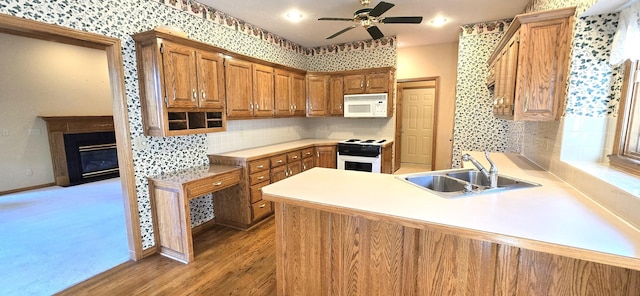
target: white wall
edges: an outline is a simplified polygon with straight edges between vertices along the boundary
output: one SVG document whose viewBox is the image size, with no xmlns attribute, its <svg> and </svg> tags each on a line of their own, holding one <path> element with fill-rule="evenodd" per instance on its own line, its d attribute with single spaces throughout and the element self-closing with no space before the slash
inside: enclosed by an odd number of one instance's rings
<svg viewBox="0 0 640 296">
<path fill-rule="evenodd" d="M 38 116 L 105 115 L 112 115 L 112 107 L 106 55 L 105 51 L 4 34 L 0 34 L 0 68 L 3 72 L 0 76 L 0 152 L 0 192 L 50 183 L 54 182 L 46 125 Z M 33 174 L 27 176 L 27 170 L 31 170 Z"/>
</svg>

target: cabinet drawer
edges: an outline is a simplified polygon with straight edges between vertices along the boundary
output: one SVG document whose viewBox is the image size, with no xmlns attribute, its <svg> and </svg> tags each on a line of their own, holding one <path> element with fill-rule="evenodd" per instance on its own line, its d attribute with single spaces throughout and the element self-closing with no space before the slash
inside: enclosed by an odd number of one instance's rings
<svg viewBox="0 0 640 296">
<path fill-rule="evenodd" d="M 249 173 L 251 174 L 268 169 L 269 167 L 269 159 L 265 158 L 266 159 L 262 159 L 249 162 Z"/>
<path fill-rule="evenodd" d="M 282 154 L 282 155 L 275 156 L 270 158 L 271 167 L 275 167 L 286 164 L 286 154 Z"/>
<path fill-rule="evenodd" d="M 186 194 L 189 199 L 201 196 L 208 193 L 224 189 L 231 186 L 238 184 L 240 181 L 240 172 L 238 169 L 237 171 L 231 172 L 210 177 L 200 180 L 194 182 L 186 185 Z"/>
<path fill-rule="evenodd" d="M 302 150 L 302 158 L 304 158 L 313 157 L 314 153 L 314 148 L 307 148 Z"/>
<path fill-rule="evenodd" d="M 264 182 L 262 183 L 261 183 L 251 186 L 250 192 L 251 198 L 251 203 L 256 203 L 262 200 L 262 195 L 261 188 L 267 185 L 269 185 L 269 182 Z"/>
<path fill-rule="evenodd" d="M 267 216 L 272 213 L 272 209 L 271 202 L 262 200 L 264 201 L 262 201 L 252 204 L 252 213 L 253 221 L 255 221 Z"/>
<path fill-rule="evenodd" d="M 267 171 L 263 171 L 256 173 L 250 175 L 250 184 L 252 185 L 267 181 L 267 182 L 270 181 L 270 171 L 266 170 Z"/>
<path fill-rule="evenodd" d="M 287 154 L 287 158 L 288 162 L 290 162 L 299 161 L 301 158 L 301 151 L 294 151 L 296 152 L 291 152 Z"/>
</svg>

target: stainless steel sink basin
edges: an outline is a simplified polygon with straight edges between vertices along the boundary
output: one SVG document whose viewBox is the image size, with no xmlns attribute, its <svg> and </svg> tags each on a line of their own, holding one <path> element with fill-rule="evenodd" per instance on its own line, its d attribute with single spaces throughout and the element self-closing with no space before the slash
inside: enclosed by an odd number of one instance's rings
<svg viewBox="0 0 640 296">
<path fill-rule="evenodd" d="M 470 184 L 466 182 L 461 182 L 460 180 L 449 177 L 445 175 L 419 175 L 421 176 L 409 177 L 406 178 L 407 181 L 419 186 L 429 189 L 433 191 L 442 192 L 454 192 L 458 191 L 471 190 L 478 187 L 476 186 L 469 186 Z"/>
<path fill-rule="evenodd" d="M 484 193 L 493 192 L 500 190 L 510 190 L 542 186 L 539 184 L 499 174 L 497 181 L 497 188 L 490 188 L 489 180 L 479 171 L 472 169 L 466 170 L 451 170 L 427 172 L 398 176 L 399 179 L 445 198 L 451 198 L 467 196 Z"/>
</svg>

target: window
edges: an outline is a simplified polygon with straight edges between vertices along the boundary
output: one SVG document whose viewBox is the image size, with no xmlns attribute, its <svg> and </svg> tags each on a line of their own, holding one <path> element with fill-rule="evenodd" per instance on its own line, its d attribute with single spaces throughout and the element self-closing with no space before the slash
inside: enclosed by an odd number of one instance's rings
<svg viewBox="0 0 640 296">
<path fill-rule="evenodd" d="M 611 166 L 630 172 L 634 174 L 640 175 L 640 64 L 638 61 L 632 62 L 628 60 L 625 64 L 625 74 L 618 114 L 618 120 L 614 145 L 613 150 L 613 154 L 609 156 Z"/>
</svg>

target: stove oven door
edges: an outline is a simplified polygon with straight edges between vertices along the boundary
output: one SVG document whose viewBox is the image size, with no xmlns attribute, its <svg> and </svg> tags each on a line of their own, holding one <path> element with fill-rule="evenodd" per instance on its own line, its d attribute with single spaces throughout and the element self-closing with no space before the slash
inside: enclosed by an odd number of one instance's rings
<svg viewBox="0 0 640 296">
<path fill-rule="evenodd" d="M 381 162 L 380 157 L 368 157 L 358 156 L 342 155 L 338 154 L 337 159 L 337 169 L 347 170 L 362 171 L 366 172 L 379 173 L 381 172 Z"/>
</svg>

